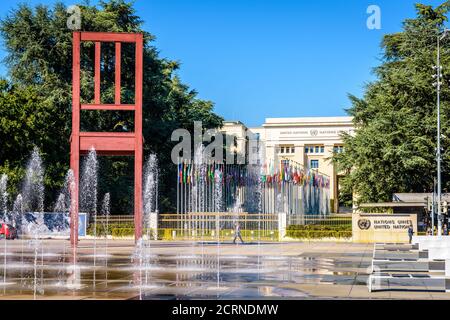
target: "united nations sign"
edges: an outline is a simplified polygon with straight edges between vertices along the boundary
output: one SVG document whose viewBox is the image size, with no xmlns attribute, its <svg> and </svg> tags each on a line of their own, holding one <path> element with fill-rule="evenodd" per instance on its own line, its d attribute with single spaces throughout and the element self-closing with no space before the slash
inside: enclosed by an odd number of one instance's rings
<svg viewBox="0 0 450 320">
<path fill-rule="evenodd" d="M 408 234 L 408 228 L 412 223 L 415 233 L 417 234 L 417 214 L 353 214 L 352 224 L 353 240 L 354 242 L 363 243 L 374 243 L 378 242 L 387 243 L 405 243 L 409 241 Z"/>
<path fill-rule="evenodd" d="M 358 227 L 362 230 L 369 230 L 371 225 L 371 224 L 370 220 L 366 219 L 361 219 L 359 220 L 358 221 Z"/>
</svg>

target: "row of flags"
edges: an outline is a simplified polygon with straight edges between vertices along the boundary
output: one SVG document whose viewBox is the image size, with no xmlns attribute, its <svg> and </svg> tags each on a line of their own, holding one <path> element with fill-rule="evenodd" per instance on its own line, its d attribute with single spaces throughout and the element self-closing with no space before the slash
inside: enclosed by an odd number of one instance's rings
<svg viewBox="0 0 450 320">
<path fill-rule="evenodd" d="M 260 182 L 270 185 L 275 184 L 280 184 L 283 182 L 288 182 L 297 185 L 307 185 L 329 189 L 330 185 L 330 178 L 313 170 L 309 170 L 289 162 L 282 162 L 279 166 L 275 166 L 273 162 L 268 165 L 264 164 L 260 173 L 255 173 L 255 170 L 249 170 L 247 166 L 237 165 L 213 164 L 206 164 L 200 165 L 186 162 L 178 164 L 178 172 L 177 176 L 178 184 L 183 184 L 188 185 L 201 182 L 208 183 L 219 183 L 223 185 L 244 186 L 254 185 Z"/>
<path fill-rule="evenodd" d="M 273 162 L 268 165 L 267 164 L 263 166 L 265 173 L 261 178 L 263 183 L 272 183 L 291 182 L 296 185 L 305 185 L 309 184 L 311 186 L 324 188 L 328 189 L 330 186 L 330 181 L 329 177 L 325 176 L 314 170 L 309 170 L 299 166 L 286 161 L 287 162 L 282 162 L 280 166 L 274 167 Z"/>
</svg>

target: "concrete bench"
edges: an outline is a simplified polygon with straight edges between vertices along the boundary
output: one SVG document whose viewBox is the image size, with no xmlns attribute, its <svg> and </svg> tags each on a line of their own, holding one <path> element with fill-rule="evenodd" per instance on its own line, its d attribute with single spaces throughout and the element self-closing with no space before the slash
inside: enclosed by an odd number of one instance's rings
<svg viewBox="0 0 450 320">
<path fill-rule="evenodd" d="M 371 268 L 371 271 L 373 274 L 375 265 L 383 264 L 384 265 L 389 264 L 408 263 L 415 262 L 428 263 L 428 251 L 418 251 L 415 246 L 411 245 L 401 245 L 380 243 L 376 243 L 374 246 Z M 401 253 L 402 257 L 385 257 L 390 253 Z M 414 258 L 410 257 L 403 257 L 410 255 L 412 253 L 416 255 Z M 382 252 L 383 257 L 377 257 L 377 253 L 379 253 Z M 440 266 L 438 270 L 445 268 Z M 415 270 L 410 271 L 417 271 L 417 269 L 413 269 Z M 433 269 L 435 268 L 433 264 Z"/>
<path fill-rule="evenodd" d="M 396 251 L 404 251 L 419 250 L 419 248 L 418 244 L 398 244 L 380 243 L 376 243 L 375 245 L 375 249 L 377 250 Z"/>
<path fill-rule="evenodd" d="M 427 259 L 429 258 L 429 254 L 428 250 L 421 251 L 417 250 L 404 251 L 402 250 L 398 251 L 392 250 L 376 250 L 375 254 L 374 254 L 373 258 L 378 259 Z"/>
<path fill-rule="evenodd" d="M 450 247 L 448 247 L 440 246 L 436 247 L 432 246 L 434 247 L 429 247 L 428 252 L 428 258 L 431 260 L 450 260 Z"/>
<path fill-rule="evenodd" d="M 422 250 L 426 250 L 430 248 L 431 247 L 446 247 L 450 249 L 450 236 L 413 236 L 412 243 L 417 244 L 419 245 L 419 249 Z"/>
<path fill-rule="evenodd" d="M 368 280 L 369 292 L 373 291 L 374 281 L 407 279 L 412 280 L 437 279 L 445 281 L 445 292 L 450 292 L 450 237 L 416 237 L 415 241 L 417 241 L 418 246 L 411 245 L 395 246 L 391 244 L 374 244 L 372 263 L 372 270 Z M 388 268 L 382 271 L 378 265 L 397 265 L 402 263 L 426 264 L 428 268 L 406 268 L 400 271 L 407 272 L 402 274 L 387 273 L 386 271 L 399 271 L 401 270 L 391 270 Z M 391 251 L 405 253 L 419 253 L 418 258 L 381 258 L 377 257 L 377 252 L 393 252 Z M 443 272 L 443 275 L 431 274 L 436 272 Z M 375 266 L 378 270 L 375 272 Z M 417 246 L 420 249 L 417 251 Z"/>
<path fill-rule="evenodd" d="M 371 272 L 375 273 L 375 267 L 377 267 L 378 271 L 395 271 L 418 272 L 432 272 L 432 273 L 445 271 L 446 265 L 445 260 L 450 259 L 450 256 L 447 257 L 446 252 L 450 252 L 442 248 L 437 249 L 433 248 L 433 254 L 432 259 L 428 250 L 421 251 L 416 249 L 410 249 L 415 246 L 407 245 L 403 245 L 392 247 L 392 245 L 386 244 L 375 244 L 373 254 L 371 266 Z M 421 264 L 423 266 L 415 268 L 399 266 L 403 263 Z M 400 253 L 400 256 L 392 257 L 388 256 L 392 253 Z M 385 266 L 383 270 L 380 269 L 380 266 Z M 409 257 L 412 253 L 416 257 Z M 405 250 L 405 248 L 410 248 L 409 250 Z M 377 254 L 382 256 L 377 256 Z"/>
<path fill-rule="evenodd" d="M 375 267 L 377 267 L 379 271 L 395 271 L 418 272 L 429 272 L 433 273 L 438 272 L 445 272 L 446 268 L 445 260 L 439 261 L 431 261 L 427 259 L 405 259 L 397 258 L 399 259 L 394 258 L 390 259 L 380 259 L 376 258 L 372 259 L 371 272 L 374 273 L 375 271 Z M 397 267 L 397 268 L 392 267 L 401 263 L 420 263 L 424 265 L 422 268 L 412 268 L 410 267 L 402 268 Z M 380 265 L 389 267 L 380 270 Z"/>
<path fill-rule="evenodd" d="M 445 275 L 439 275 L 417 274 L 403 274 L 381 273 L 369 274 L 368 285 L 369 292 L 373 292 L 377 290 L 381 290 L 381 288 L 374 288 L 374 282 L 378 280 L 399 280 L 403 279 L 414 280 L 419 280 L 421 281 L 429 279 L 440 280 L 445 280 L 445 289 L 442 291 L 450 292 L 450 278 Z M 381 287 L 381 284 L 378 285 Z"/>
</svg>

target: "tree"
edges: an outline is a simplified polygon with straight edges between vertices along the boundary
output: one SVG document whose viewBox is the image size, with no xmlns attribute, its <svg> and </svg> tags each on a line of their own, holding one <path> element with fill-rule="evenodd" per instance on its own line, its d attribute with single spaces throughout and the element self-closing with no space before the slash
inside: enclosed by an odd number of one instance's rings
<svg viewBox="0 0 450 320">
<path fill-rule="evenodd" d="M 354 119 L 355 135 L 344 134 L 345 152 L 334 156 L 334 160 L 340 169 L 349 174 L 343 180 L 343 189 L 347 192 L 355 191 L 360 202 L 382 202 L 391 200 L 394 192 L 433 192 L 433 180 L 436 175 L 436 165 L 435 154 L 437 129 L 436 122 L 436 91 L 433 87 L 432 66 L 436 64 L 436 44 L 438 33 L 443 30 L 450 4 L 449 0 L 436 8 L 420 4 L 416 4 L 417 18 L 404 20 L 402 32 L 386 35 L 382 42 L 383 55 L 382 64 L 373 70 L 378 78 L 375 82 L 367 84 L 363 99 L 350 95 L 352 106 L 347 111 Z M 443 159 L 443 180 L 446 191 L 450 186 L 449 166 L 450 154 L 450 127 L 446 125 L 450 116 L 450 55 L 443 54 L 442 62 L 445 84 L 442 89 Z M 448 38 L 441 43 L 447 54 L 450 43 Z"/>
<path fill-rule="evenodd" d="M 24 167 L 32 145 L 36 145 L 41 149 L 46 167 L 47 205 L 50 207 L 69 167 L 71 120 L 72 42 L 72 31 L 67 28 L 66 21 L 69 16 L 63 3 L 56 3 L 52 9 L 42 4 L 33 8 L 27 5 L 21 5 L 0 21 L 0 30 L 8 54 L 6 60 L 10 78 L 2 82 L 2 94 L 0 98 L 1 134 L 5 133 L 0 142 L 0 172 L 15 173 L 13 182 L 17 183 L 22 176 L 20 169 Z M 160 195 L 161 211 L 170 211 L 175 209 L 176 166 L 170 162 L 170 152 L 173 145 L 170 141 L 171 132 L 179 127 L 193 131 L 193 120 L 203 121 L 204 128 L 220 127 L 223 120 L 213 112 L 213 102 L 197 99 L 197 93 L 181 82 L 176 73 L 180 63 L 159 57 L 158 50 L 150 44 L 154 38 L 151 34 L 141 29 L 142 22 L 131 4 L 122 0 L 100 1 L 99 6 L 81 5 L 82 31 L 142 32 L 144 36 L 144 81 L 143 85 L 144 99 L 143 103 L 144 119 L 144 154 L 156 153 L 159 159 L 161 170 Z M 112 200 L 112 212 L 119 213 L 131 212 L 132 205 L 133 173 L 132 159 L 106 157 L 101 160 L 100 194 L 110 192 Z M 82 111 L 82 130 L 133 131 L 133 115 L 128 112 L 116 112 Z M 114 46 L 106 44 L 102 46 L 102 102 L 112 101 L 114 94 Z M 133 101 L 134 47 L 124 44 L 122 48 L 122 99 L 125 104 Z M 81 95 L 83 101 L 88 102 L 93 100 L 93 44 L 87 43 L 82 49 Z M 8 136 L 6 117 L 20 123 L 23 113 L 33 125 L 18 124 L 13 134 Z M 21 98 L 14 111 L 8 110 L 10 101 Z M 20 148 L 21 152 L 2 152 L 13 145 Z M 20 146 L 14 140 L 21 139 Z"/>
</svg>

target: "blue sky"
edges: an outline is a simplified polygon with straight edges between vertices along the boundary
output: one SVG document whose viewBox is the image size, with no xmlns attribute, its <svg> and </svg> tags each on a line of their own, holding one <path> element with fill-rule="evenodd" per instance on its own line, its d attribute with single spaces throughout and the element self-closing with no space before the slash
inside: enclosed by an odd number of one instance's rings
<svg viewBox="0 0 450 320">
<path fill-rule="evenodd" d="M 180 61 L 182 65 L 179 74 L 183 81 L 199 92 L 199 97 L 215 102 L 215 111 L 227 120 L 240 120 L 249 126 L 259 126 L 269 117 L 334 116 L 345 115 L 344 109 L 349 107 L 348 92 L 361 97 L 365 83 L 374 79 L 371 69 L 380 63 L 381 53 L 379 45 L 384 34 L 400 31 L 402 22 L 405 18 L 414 17 L 414 4 L 420 0 L 347 0 L 343 1 L 329 0 L 274 0 L 270 1 L 256 0 L 226 0 L 221 1 L 207 0 L 154 0 L 148 1 L 138 0 L 134 2 L 138 14 L 145 21 L 144 28 L 156 36 L 155 46 L 160 50 L 161 56 Z M 366 27 L 367 7 L 374 4 L 381 8 L 382 30 L 370 30 Z M 1 17 L 22 1 L 2 0 Z M 437 5 L 444 1 L 425 0 L 421 3 Z M 26 2 L 33 4 L 55 2 L 46 0 Z M 3 64 L 0 68 L 0 75 L 6 75 Z M 2 46 L 0 58 L 6 56 Z M 62 1 L 69 5 L 77 1 Z"/>
</svg>

